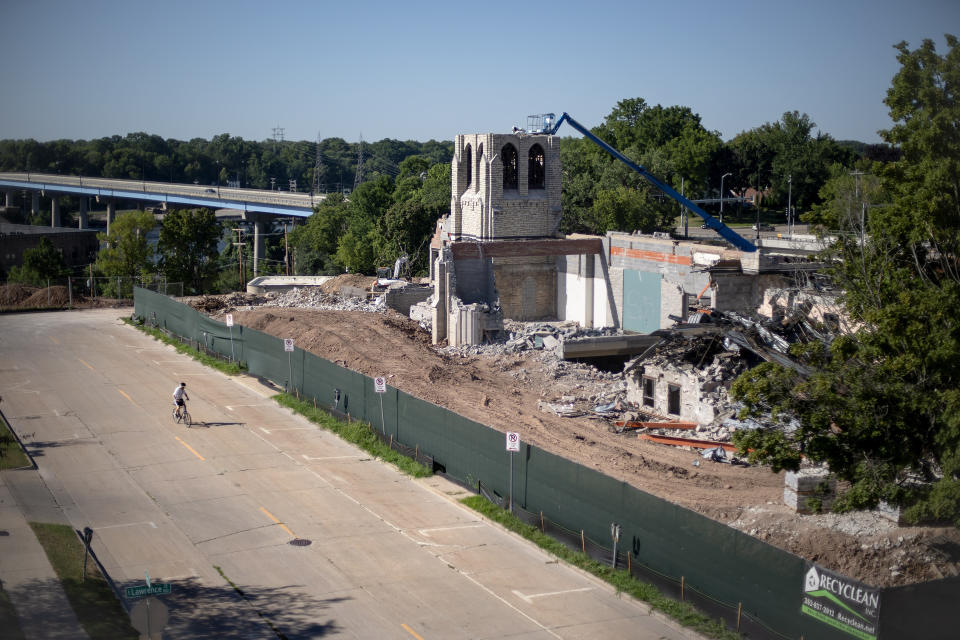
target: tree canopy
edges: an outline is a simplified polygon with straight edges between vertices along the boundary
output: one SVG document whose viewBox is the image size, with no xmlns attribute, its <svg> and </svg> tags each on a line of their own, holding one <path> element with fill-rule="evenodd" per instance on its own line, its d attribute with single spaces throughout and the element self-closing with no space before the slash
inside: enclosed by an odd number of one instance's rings
<svg viewBox="0 0 960 640">
<path fill-rule="evenodd" d="M 756 367 L 735 383 L 733 390 L 751 412 L 769 411 L 791 429 L 754 431 L 736 437 L 741 448 L 753 448 L 752 458 L 772 463 L 775 468 L 797 468 L 801 455 L 826 464 L 852 487 L 838 503 L 839 508 L 868 507 L 884 500 L 907 507 L 907 518 L 949 519 L 960 527 L 960 325 L 955 317 L 960 300 L 960 103 L 960 50 L 956 37 L 946 36 L 949 51 L 941 56 L 930 39 L 912 51 L 905 42 L 896 45 L 900 66 L 885 99 L 895 126 L 881 133 L 886 141 L 902 150 L 898 160 L 871 167 L 879 180 L 860 182 L 858 193 L 883 205 L 866 209 L 864 234 L 841 235 L 831 251 L 834 278 L 843 289 L 843 305 L 858 330 L 835 340 L 828 346 L 809 347 L 794 352 L 814 369 L 808 378 L 770 363 Z M 837 171 L 823 196 L 841 202 L 820 212 L 839 219 L 852 178 Z"/>
<path fill-rule="evenodd" d="M 218 260 L 218 242 L 222 234 L 222 227 L 217 221 L 213 211 L 208 209 L 192 210 L 175 209 L 165 214 L 161 227 L 157 247 L 159 258 L 158 266 L 169 281 L 184 283 L 185 289 L 197 293 L 203 292 L 216 275 L 219 267 Z"/>
</svg>

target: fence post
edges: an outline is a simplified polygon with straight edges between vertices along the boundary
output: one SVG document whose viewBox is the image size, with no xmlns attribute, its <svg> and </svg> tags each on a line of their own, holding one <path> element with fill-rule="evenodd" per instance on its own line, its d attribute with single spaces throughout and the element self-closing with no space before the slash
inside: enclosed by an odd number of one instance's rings
<svg viewBox="0 0 960 640">
<path fill-rule="evenodd" d="M 742 609 L 742 602 L 740 602 L 739 604 L 738 602 L 737 617 L 737 622 L 736 629 L 738 633 L 740 630 L 741 617 Z"/>
<path fill-rule="evenodd" d="M 627 557 L 628 573 L 632 575 L 631 556 L 632 555 L 628 549 Z"/>
<path fill-rule="evenodd" d="M 545 534 L 545 530 L 543 513 L 541 510 L 540 515 L 541 532 Z"/>
<path fill-rule="evenodd" d="M 585 547 L 585 535 L 583 530 L 581 530 L 581 544 L 582 552 L 586 554 Z"/>
<path fill-rule="evenodd" d="M 681 575 L 681 601 L 685 603 L 685 577 Z"/>
<path fill-rule="evenodd" d="M 50 290 L 50 282 L 49 277 L 46 282 L 47 282 L 47 306 L 49 307 L 51 303 Z"/>
<path fill-rule="evenodd" d="M 394 438 L 393 434 L 391 434 L 389 440 L 389 447 L 392 451 L 393 447 L 393 442 Z"/>
<path fill-rule="evenodd" d="M 68 296 L 69 302 L 68 304 L 69 308 L 72 308 L 72 281 L 70 276 L 67 277 L 68 285 Z"/>
</svg>

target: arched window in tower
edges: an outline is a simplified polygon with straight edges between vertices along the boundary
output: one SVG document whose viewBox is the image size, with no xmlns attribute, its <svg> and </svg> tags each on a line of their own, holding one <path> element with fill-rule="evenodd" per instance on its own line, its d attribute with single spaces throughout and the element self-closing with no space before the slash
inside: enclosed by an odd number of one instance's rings
<svg viewBox="0 0 960 640">
<path fill-rule="evenodd" d="M 466 187 L 469 188 L 472 182 L 472 173 L 473 167 L 472 154 L 472 150 L 469 144 L 465 146 L 464 153 L 464 163 L 466 167 Z"/>
<path fill-rule="evenodd" d="M 476 159 L 477 165 L 476 169 L 477 181 L 477 187 L 479 191 L 479 189 L 481 180 L 483 163 L 483 157 L 484 147 L 482 142 L 478 146 Z"/>
<path fill-rule="evenodd" d="M 512 144 L 508 143 L 501 149 L 501 158 L 503 165 L 503 189 L 517 189 L 518 185 L 518 165 L 516 148 Z"/>
<path fill-rule="evenodd" d="M 535 144 L 529 149 L 528 160 L 528 189 L 541 189 L 545 188 L 545 158 L 543 149 L 539 144 Z"/>
</svg>

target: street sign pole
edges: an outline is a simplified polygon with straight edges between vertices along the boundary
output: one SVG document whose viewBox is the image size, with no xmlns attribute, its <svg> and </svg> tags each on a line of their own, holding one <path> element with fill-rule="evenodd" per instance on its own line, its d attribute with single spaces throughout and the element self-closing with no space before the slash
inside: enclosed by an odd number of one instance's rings
<svg viewBox="0 0 960 640">
<path fill-rule="evenodd" d="M 294 350 L 294 340 L 289 338 L 284 340 L 284 349 L 288 354 L 288 382 L 286 390 L 288 394 L 293 386 L 292 369 L 292 353 Z"/>
<path fill-rule="evenodd" d="M 512 493 L 514 484 L 513 479 L 514 453 L 518 452 L 520 448 L 519 434 L 515 432 L 508 432 L 506 435 L 506 448 L 510 457 L 510 472 L 509 481 L 508 504 L 509 511 L 513 514 L 513 506 Z"/>
<path fill-rule="evenodd" d="M 386 391 L 386 387 L 385 378 L 382 376 L 378 376 L 374 378 L 375 387 L 375 391 L 380 397 L 381 419 L 381 425 L 382 433 L 385 437 L 385 422 L 383 404 L 383 396 Z"/>
<path fill-rule="evenodd" d="M 234 324 L 233 318 L 233 314 L 226 314 L 225 319 L 230 332 L 231 352 L 231 362 L 235 361 L 234 348 L 234 344 L 232 334 L 232 328 Z"/>
</svg>

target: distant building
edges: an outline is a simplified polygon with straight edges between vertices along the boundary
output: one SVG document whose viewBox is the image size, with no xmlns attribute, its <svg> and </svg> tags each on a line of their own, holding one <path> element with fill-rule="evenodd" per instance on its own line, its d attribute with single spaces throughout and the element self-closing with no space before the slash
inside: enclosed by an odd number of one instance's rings
<svg viewBox="0 0 960 640">
<path fill-rule="evenodd" d="M 38 247 L 42 238 L 46 238 L 62 253 L 66 266 L 71 267 L 90 264 L 95 260 L 99 247 L 96 230 L 14 224 L 0 222 L 0 270 L 5 276 L 13 266 L 22 266 L 24 251 Z"/>
</svg>

